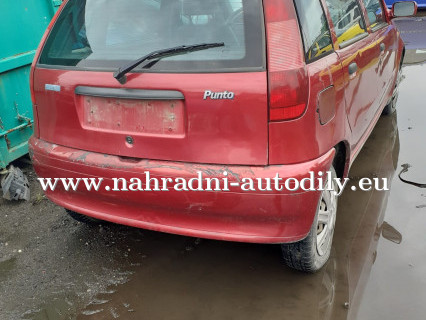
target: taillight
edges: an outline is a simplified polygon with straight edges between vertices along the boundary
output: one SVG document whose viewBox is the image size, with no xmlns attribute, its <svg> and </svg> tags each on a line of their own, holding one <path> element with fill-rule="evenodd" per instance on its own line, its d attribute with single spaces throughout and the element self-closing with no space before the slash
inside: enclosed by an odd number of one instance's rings
<svg viewBox="0 0 426 320">
<path fill-rule="evenodd" d="M 269 121 L 279 121 L 292 120 L 298 118 L 304 114 L 307 105 L 309 92 L 308 89 L 309 84 L 304 61 L 303 49 L 301 45 L 301 38 L 294 6 L 293 1 L 289 0 L 264 0 L 266 24 L 268 60 L 269 111 Z"/>
</svg>

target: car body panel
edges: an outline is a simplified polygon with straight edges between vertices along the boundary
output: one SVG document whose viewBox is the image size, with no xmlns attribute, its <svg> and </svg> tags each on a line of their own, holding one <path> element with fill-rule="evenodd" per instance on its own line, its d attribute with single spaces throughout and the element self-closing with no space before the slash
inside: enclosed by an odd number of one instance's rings
<svg viewBox="0 0 426 320">
<path fill-rule="evenodd" d="M 267 93 L 266 72 L 227 73 L 225 80 L 223 74 L 158 74 L 154 73 L 132 74 L 125 86 L 120 85 L 109 72 L 57 70 L 37 68 L 34 74 L 34 93 L 37 104 L 39 123 L 39 135 L 43 140 L 78 149 L 130 157 L 205 163 L 267 165 Z M 126 104 L 121 99 L 106 98 L 101 109 L 97 108 L 97 101 L 90 107 L 93 118 L 105 116 L 101 112 L 110 113 L 121 104 L 131 118 L 117 116 L 114 125 L 115 129 L 110 126 L 89 126 L 85 121 L 85 101 L 88 96 L 78 95 L 74 92 L 78 86 L 94 87 L 108 89 L 123 88 L 129 90 L 133 89 L 156 90 L 174 90 L 183 94 L 184 98 L 181 112 L 167 110 L 164 114 L 161 123 L 171 130 L 155 134 L 146 132 L 146 128 L 131 127 L 132 112 L 139 112 L 142 101 L 149 103 L 152 110 L 159 101 L 150 100 L 132 100 Z M 230 88 L 235 95 L 235 99 L 203 100 L 204 91 L 222 92 Z M 45 90 L 46 84 L 60 85 L 60 92 Z M 177 121 L 182 131 L 178 134 L 172 134 Z M 131 136 L 135 143 L 129 146 L 126 142 L 126 136 Z M 179 101 L 164 101 L 172 105 L 179 106 Z M 250 112 L 246 111 L 250 104 Z"/>
<path fill-rule="evenodd" d="M 329 151 L 331 146 L 335 145 L 342 141 L 342 137 L 350 137 L 351 133 L 346 119 L 344 95 L 344 77 L 342 68 L 338 55 L 333 53 L 314 62 L 307 65 L 307 70 L 310 81 L 309 85 L 311 90 L 307 110 L 302 118 L 294 121 L 282 122 L 273 122 L 269 123 L 269 163 L 274 165 L 277 164 L 285 164 L 298 163 L 314 159 L 319 155 L 323 154 Z M 329 101 L 322 101 L 325 105 L 329 103 L 335 103 L 333 112 L 334 116 L 327 124 L 322 125 L 319 120 L 318 105 L 320 93 L 330 87 L 333 87 L 333 95 L 328 97 Z M 300 129 L 302 126 L 304 129 L 302 135 Z M 305 148 L 299 148 L 302 144 Z M 316 140 L 311 138 L 316 136 Z"/>
<path fill-rule="evenodd" d="M 232 187 L 226 192 L 211 192 L 177 191 L 169 184 L 170 191 L 161 191 L 109 192 L 102 188 L 98 191 L 79 190 L 75 192 L 67 192 L 59 186 L 54 192 L 47 191 L 48 198 L 59 205 L 92 217 L 117 223 L 159 231 L 220 240 L 266 243 L 277 243 L 298 241 L 304 238 L 309 232 L 320 195 L 320 191 L 310 191 L 292 192 L 284 190 L 280 192 L 242 192 L 241 188 Z M 203 178 L 223 178 L 223 171 L 229 172 L 229 183 L 236 182 L 243 178 L 273 177 L 278 173 L 283 179 L 292 178 L 301 179 L 309 177 L 308 171 L 317 172 L 328 170 L 334 157 L 334 149 L 318 159 L 300 164 L 284 166 L 229 166 L 197 164 L 149 160 L 129 161 L 116 156 L 108 156 L 98 153 L 81 151 L 49 143 L 34 137 L 30 141 L 32 158 L 37 175 L 46 178 L 66 178 L 101 177 L 105 179 L 104 186 L 113 187 L 112 178 L 139 178 L 145 182 L 144 171 L 150 171 L 150 177 L 162 178 L 178 177 L 188 179 L 197 178 L 197 172 L 203 172 Z"/>
<path fill-rule="evenodd" d="M 378 76 L 376 72 L 379 58 L 379 52 L 373 35 L 369 34 L 366 38 L 362 39 L 355 45 L 346 47 L 337 51 L 342 63 L 346 84 L 345 95 L 348 119 L 352 130 L 351 143 L 352 147 L 359 143 L 362 136 L 365 132 L 370 123 L 371 115 L 371 111 L 376 111 L 379 107 L 377 86 Z M 352 75 L 349 74 L 349 66 L 354 63 L 358 66 L 358 70 Z"/>
<path fill-rule="evenodd" d="M 388 25 L 374 32 L 377 40 L 377 46 L 379 50 L 378 76 L 380 80 L 379 87 L 379 96 L 378 96 L 380 103 L 389 102 L 388 97 L 392 94 L 394 87 L 394 76 L 398 71 L 400 67 L 400 61 L 397 55 L 399 51 L 398 42 L 398 30 L 392 25 Z"/>
</svg>

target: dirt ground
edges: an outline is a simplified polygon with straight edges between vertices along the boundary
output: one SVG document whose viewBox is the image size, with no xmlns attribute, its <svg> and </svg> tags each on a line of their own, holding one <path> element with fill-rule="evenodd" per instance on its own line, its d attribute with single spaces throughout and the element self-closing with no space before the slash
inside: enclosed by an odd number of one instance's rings
<svg viewBox="0 0 426 320">
<path fill-rule="evenodd" d="M 197 239 L 159 233 L 110 224 L 88 226 L 72 220 L 63 209 L 53 204 L 44 197 L 31 166 L 25 159 L 14 163 L 25 172 L 31 183 L 31 202 L 10 202 L 0 198 L 0 319 L 174 319 L 425 319 L 426 306 L 426 238 L 424 228 L 426 224 L 426 190 L 403 182 L 398 177 L 404 163 L 412 165 L 403 178 L 420 183 L 426 183 L 426 153 L 424 147 L 426 110 L 423 95 L 426 70 L 425 58 L 426 36 L 424 41 L 407 53 L 396 114 L 382 117 L 351 170 L 351 182 L 339 201 L 339 212 L 332 255 L 326 267 L 314 275 L 301 274 L 285 267 L 281 260 L 279 246 L 232 243 Z M 392 191 L 353 192 L 349 188 L 362 177 L 390 178 Z M 421 20 L 412 24 L 402 23 L 402 34 L 412 34 L 414 29 L 423 28 Z"/>
</svg>

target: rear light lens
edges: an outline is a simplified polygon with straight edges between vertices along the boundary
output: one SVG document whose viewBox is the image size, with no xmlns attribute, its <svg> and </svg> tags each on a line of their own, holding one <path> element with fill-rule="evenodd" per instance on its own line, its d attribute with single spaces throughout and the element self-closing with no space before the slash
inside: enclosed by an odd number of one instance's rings
<svg viewBox="0 0 426 320">
<path fill-rule="evenodd" d="M 305 112 L 308 100 L 308 88 L 309 84 L 304 61 L 303 49 L 301 45 L 301 38 L 293 1 L 289 0 L 264 0 L 266 22 L 268 61 L 269 108 L 269 121 L 281 121 L 292 120 L 301 117 Z"/>
<path fill-rule="evenodd" d="M 306 109 L 309 82 L 303 67 L 299 69 L 273 72 L 269 72 L 269 97 L 270 121 L 280 121 L 296 119 L 303 115 Z"/>
<path fill-rule="evenodd" d="M 293 106 L 280 108 L 270 110 L 270 121 L 278 121 L 294 119 L 299 117 L 304 113 L 306 106 L 306 104 L 301 104 Z"/>
</svg>

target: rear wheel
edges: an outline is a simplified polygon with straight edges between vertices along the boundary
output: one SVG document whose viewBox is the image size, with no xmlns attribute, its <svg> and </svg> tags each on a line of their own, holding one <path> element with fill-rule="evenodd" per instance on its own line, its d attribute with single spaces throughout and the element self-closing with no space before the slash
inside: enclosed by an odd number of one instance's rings
<svg viewBox="0 0 426 320">
<path fill-rule="evenodd" d="M 70 210 L 66 209 L 66 212 L 75 220 L 79 222 L 84 223 L 90 225 L 95 225 L 103 223 L 103 221 L 87 216 L 81 214 Z"/>
<path fill-rule="evenodd" d="M 285 262 L 288 266 L 294 269 L 305 272 L 315 272 L 322 268 L 330 256 L 336 218 L 337 205 L 338 199 L 335 179 L 337 176 L 334 167 L 330 168 L 331 173 L 333 190 L 328 190 L 322 191 L 317 210 L 311 229 L 308 235 L 305 239 L 295 243 L 287 244 L 282 244 L 282 251 Z"/>
</svg>

